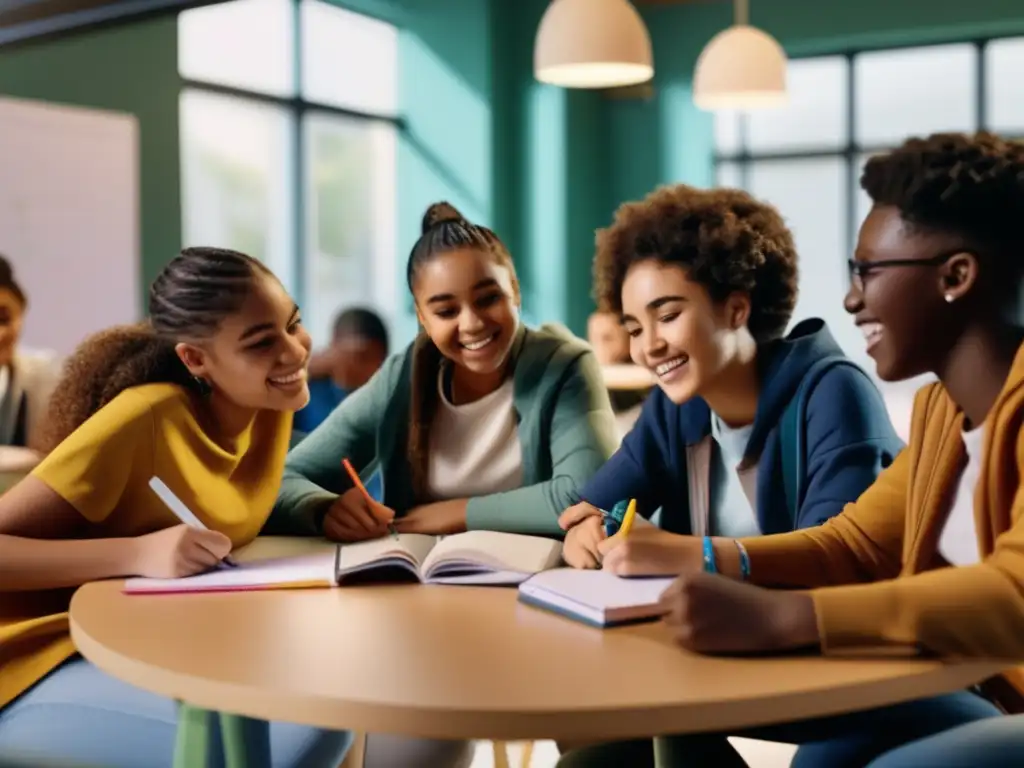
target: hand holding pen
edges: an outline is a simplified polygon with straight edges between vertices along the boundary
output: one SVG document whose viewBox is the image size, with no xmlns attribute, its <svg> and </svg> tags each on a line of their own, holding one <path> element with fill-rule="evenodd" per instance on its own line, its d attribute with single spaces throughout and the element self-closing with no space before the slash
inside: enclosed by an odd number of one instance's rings
<svg viewBox="0 0 1024 768">
<path fill-rule="evenodd" d="M 625 538 L 631 530 L 636 511 L 635 499 L 617 503 L 609 513 L 586 502 L 582 502 L 566 510 L 559 519 L 559 525 L 567 532 L 563 548 L 563 558 L 569 566 L 585 569 L 601 568 L 603 558 L 602 545 L 609 537 Z"/>
<path fill-rule="evenodd" d="M 346 458 L 342 463 L 354 486 L 333 502 L 324 519 L 324 533 L 327 538 L 335 541 L 350 542 L 379 538 L 389 532 L 394 536 L 398 536 L 393 524 L 395 515 L 394 511 L 373 499 L 360 480 L 358 474 Z"/>
<path fill-rule="evenodd" d="M 213 568 L 236 567 L 237 563 L 229 556 L 233 542 L 221 532 L 209 530 L 167 485 L 157 477 L 152 477 L 149 483 L 150 487 L 172 513 L 181 521 L 182 525 L 140 537 L 139 541 L 143 550 L 140 560 L 139 575 L 170 578 L 189 575 Z"/>
</svg>

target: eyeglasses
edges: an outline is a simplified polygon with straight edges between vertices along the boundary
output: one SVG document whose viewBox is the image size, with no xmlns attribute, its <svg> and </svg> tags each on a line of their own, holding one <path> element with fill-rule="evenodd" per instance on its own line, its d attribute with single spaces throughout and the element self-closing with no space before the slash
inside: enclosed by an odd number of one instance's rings
<svg viewBox="0 0 1024 768">
<path fill-rule="evenodd" d="M 863 290 L 864 286 L 863 279 L 872 272 L 888 268 L 905 267 L 939 266 L 947 262 L 954 256 L 966 252 L 962 247 L 925 259 L 900 259 L 869 261 L 861 261 L 854 259 L 849 259 L 847 263 L 851 285 L 859 291 Z"/>
</svg>

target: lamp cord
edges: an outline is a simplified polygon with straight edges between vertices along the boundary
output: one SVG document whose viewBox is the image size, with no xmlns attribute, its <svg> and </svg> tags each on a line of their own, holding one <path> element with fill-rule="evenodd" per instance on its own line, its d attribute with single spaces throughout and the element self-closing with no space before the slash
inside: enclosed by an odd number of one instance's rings
<svg viewBox="0 0 1024 768">
<path fill-rule="evenodd" d="M 749 22 L 749 0 L 734 0 L 734 25 L 747 25 Z"/>
</svg>

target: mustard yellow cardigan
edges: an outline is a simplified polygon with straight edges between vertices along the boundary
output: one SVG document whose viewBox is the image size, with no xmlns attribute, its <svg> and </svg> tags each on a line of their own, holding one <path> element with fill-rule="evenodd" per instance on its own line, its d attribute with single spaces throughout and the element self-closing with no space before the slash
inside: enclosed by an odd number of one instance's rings
<svg viewBox="0 0 1024 768">
<path fill-rule="evenodd" d="M 915 397 L 909 445 L 859 499 L 821 527 L 772 536 L 742 540 L 750 556 L 752 581 L 764 585 L 811 588 L 822 647 L 825 654 L 883 650 L 933 653 L 949 657 L 1007 658 L 1010 666 L 1024 660 L 1024 414 L 1024 344 L 1015 356 L 1010 374 L 985 423 L 981 474 L 975 492 L 974 509 L 981 562 L 968 567 L 950 567 L 938 554 L 937 545 L 966 457 L 961 437 L 965 417 L 940 384 L 927 385 Z M 1003 678 L 1019 691 L 1024 691 L 1024 672 L 1012 669 Z"/>
</svg>

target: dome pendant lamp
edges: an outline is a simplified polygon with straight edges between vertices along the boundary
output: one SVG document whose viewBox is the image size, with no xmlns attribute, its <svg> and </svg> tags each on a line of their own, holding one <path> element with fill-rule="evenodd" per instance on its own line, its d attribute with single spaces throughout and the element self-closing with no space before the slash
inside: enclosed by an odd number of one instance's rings
<svg viewBox="0 0 1024 768">
<path fill-rule="evenodd" d="M 746 110 L 782 106 L 788 102 L 786 82 L 787 57 L 781 45 L 770 35 L 748 24 L 749 14 L 748 0 L 734 0 L 734 25 L 714 36 L 701 53 L 696 64 L 693 83 L 693 97 L 696 105 L 703 110 Z"/>
<path fill-rule="evenodd" d="M 540 82 L 567 88 L 599 89 L 639 84 L 651 79 L 654 73 L 651 40 L 641 16 L 628 0 L 553 0 L 544 13 L 537 32 L 534 53 L 535 78 Z"/>
</svg>

